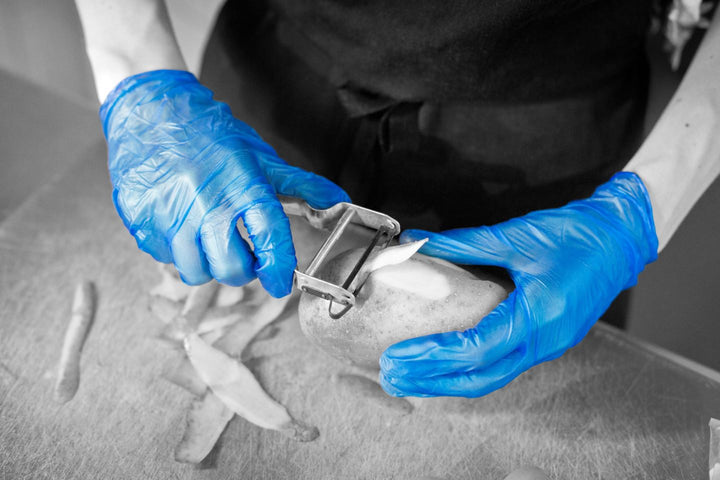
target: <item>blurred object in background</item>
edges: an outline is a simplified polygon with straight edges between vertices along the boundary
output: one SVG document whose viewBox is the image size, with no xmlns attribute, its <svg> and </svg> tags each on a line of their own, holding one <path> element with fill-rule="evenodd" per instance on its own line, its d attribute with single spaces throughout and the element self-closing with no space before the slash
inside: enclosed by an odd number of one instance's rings
<svg viewBox="0 0 720 480">
<path fill-rule="evenodd" d="M 710 480 L 720 480 L 720 420 L 713 418 L 709 421 L 710 435 L 709 468 L 709 474 Z"/>
</svg>

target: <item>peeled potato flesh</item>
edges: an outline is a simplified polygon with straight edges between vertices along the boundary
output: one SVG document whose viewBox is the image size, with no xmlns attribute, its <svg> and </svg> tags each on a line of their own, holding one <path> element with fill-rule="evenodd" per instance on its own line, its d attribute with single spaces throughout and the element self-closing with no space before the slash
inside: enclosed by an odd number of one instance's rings
<svg viewBox="0 0 720 480">
<path fill-rule="evenodd" d="M 466 329 L 474 326 L 507 296 L 507 290 L 499 284 L 487 278 L 480 278 L 452 264 L 419 254 L 400 264 L 381 268 L 371 274 L 357 297 L 355 306 L 339 319 L 332 319 L 328 313 L 329 301 L 303 292 L 299 305 L 300 325 L 305 335 L 329 354 L 358 366 L 377 369 L 380 355 L 390 345 L 405 339 L 436 333 Z M 362 254 L 362 249 L 345 251 L 328 262 L 318 274 L 319 278 L 341 285 Z"/>
</svg>

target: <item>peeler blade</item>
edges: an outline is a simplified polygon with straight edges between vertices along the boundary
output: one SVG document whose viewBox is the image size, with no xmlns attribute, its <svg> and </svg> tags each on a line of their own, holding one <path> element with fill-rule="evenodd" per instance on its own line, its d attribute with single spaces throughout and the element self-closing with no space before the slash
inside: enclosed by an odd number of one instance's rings
<svg viewBox="0 0 720 480">
<path fill-rule="evenodd" d="M 355 305 L 355 298 L 367 278 L 356 278 L 375 247 L 385 248 L 392 239 L 400 233 L 400 224 L 390 216 L 346 202 L 339 203 L 327 209 L 314 209 L 300 198 L 279 196 L 287 214 L 304 217 L 313 227 L 332 231 L 304 272 L 295 270 L 295 286 L 302 291 L 329 300 L 328 312 L 333 319 L 341 318 L 347 311 Z M 336 285 L 321 279 L 316 276 L 333 247 L 350 224 L 360 225 L 376 231 L 374 237 L 342 285 Z M 342 304 L 342 309 L 338 312 L 333 311 L 333 304 Z M 351 292 L 351 285 L 355 285 Z"/>
</svg>

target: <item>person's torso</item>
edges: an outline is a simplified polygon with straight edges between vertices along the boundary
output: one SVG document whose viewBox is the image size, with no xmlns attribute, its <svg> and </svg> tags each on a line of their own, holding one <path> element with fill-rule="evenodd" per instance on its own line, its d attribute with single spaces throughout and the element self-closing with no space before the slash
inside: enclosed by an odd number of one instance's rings
<svg viewBox="0 0 720 480">
<path fill-rule="evenodd" d="M 270 7 L 291 23 L 338 65 L 349 84 L 399 100 L 470 101 L 536 101 L 581 94 L 622 75 L 642 51 L 653 0 L 456 0 L 418 0 L 411 2 L 328 0 L 268 0 Z"/>
<path fill-rule="evenodd" d="M 647 81 L 644 44 L 652 0 L 629 2 L 617 0 L 561 2 L 519 0 L 489 1 L 346 2 L 322 0 L 236 0 L 228 3 L 220 16 L 218 31 L 207 49 L 216 56 L 204 62 L 204 72 L 217 68 L 218 85 L 229 84 L 221 96 L 239 95 L 233 109 L 270 137 L 291 143 L 286 158 L 337 181 L 360 204 L 394 215 L 405 224 L 434 229 L 492 223 L 540 208 L 551 208 L 588 195 L 627 162 L 641 140 Z"/>
</svg>

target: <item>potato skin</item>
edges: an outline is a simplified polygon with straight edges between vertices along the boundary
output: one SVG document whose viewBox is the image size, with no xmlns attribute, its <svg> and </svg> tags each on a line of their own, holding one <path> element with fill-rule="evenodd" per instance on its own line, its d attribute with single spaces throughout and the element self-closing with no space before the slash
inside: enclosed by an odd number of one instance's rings
<svg viewBox="0 0 720 480">
<path fill-rule="evenodd" d="M 302 330 L 307 337 L 332 356 L 359 366 L 375 370 L 379 369 L 379 358 L 387 347 L 402 340 L 435 333 L 466 329 L 474 326 L 507 296 L 507 290 L 494 281 L 477 277 L 471 273 L 420 254 L 416 254 L 406 262 L 422 262 L 447 278 L 451 287 L 451 294 L 439 300 L 432 300 L 400 288 L 390 287 L 375 280 L 372 273 L 358 295 L 356 305 L 340 319 L 334 320 L 328 314 L 328 301 L 303 292 L 299 305 L 299 319 Z M 345 251 L 328 262 L 319 273 L 319 277 L 335 284 L 341 284 L 362 254 L 363 249 Z"/>
</svg>

